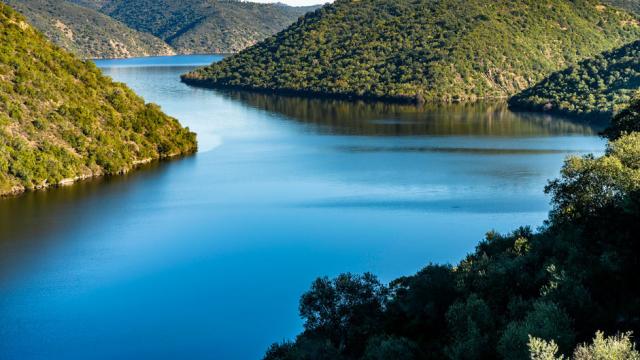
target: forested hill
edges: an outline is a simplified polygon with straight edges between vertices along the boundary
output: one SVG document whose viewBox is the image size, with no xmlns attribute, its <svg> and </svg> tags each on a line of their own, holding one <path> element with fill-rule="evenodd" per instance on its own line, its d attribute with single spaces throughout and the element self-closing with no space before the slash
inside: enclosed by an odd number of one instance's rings
<svg viewBox="0 0 640 360">
<path fill-rule="evenodd" d="M 263 4 L 239 1 L 207 0 L 110 0 L 103 4 L 101 11 L 137 30 L 153 34 L 161 38 L 182 54 L 205 53 L 231 53 L 239 51 L 278 32 L 295 22 L 297 18 L 314 7 L 292 7 L 280 4 Z"/>
<path fill-rule="evenodd" d="M 105 174 L 115 174 L 128 171 L 140 163 L 196 151 L 195 134 L 184 128 L 176 120 L 162 113 L 157 105 L 147 104 L 123 84 L 115 83 L 100 72 L 92 62 L 83 62 L 73 55 L 52 44 L 26 22 L 24 18 L 4 4 L 0 4 L 0 195 L 68 183 L 83 178 Z"/>
<path fill-rule="evenodd" d="M 513 109 L 559 113 L 572 115 L 610 116 L 626 105 L 640 88 L 640 40 L 610 52 L 606 52 L 562 71 L 554 73 L 538 84 L 513 97 L 509 102 Z"/>
<path fill-rule="evenodd" d="M 444 1 L 416 0 L 338 0 L 306 16 L 284 31 L 236 55 L 182 77 L 185 82 L 216 87 L 232 87 L 339 96 L 366 97 L 411 101 L 422 100 L 463 100 L 509 96 L 539 81 L 545 76 L 578 61 L 640 38 L 640 27 L 637 19 L 628 13 L 606 6 L 595 0 L 448 0 Z"/>
<path fill-rule="evenodd" d="M 173 49 L 160 39 L 152 35 L 133 30 L 118 21 L 111 18 L 94 10 L 73 4 L 63 0 L 0 0 L 11 6 L 23 14 L 29 22 L 55 43 L 83 58 L 115 58 L 134 57 L 154 55 L 174 55 Z"/>
</svg>

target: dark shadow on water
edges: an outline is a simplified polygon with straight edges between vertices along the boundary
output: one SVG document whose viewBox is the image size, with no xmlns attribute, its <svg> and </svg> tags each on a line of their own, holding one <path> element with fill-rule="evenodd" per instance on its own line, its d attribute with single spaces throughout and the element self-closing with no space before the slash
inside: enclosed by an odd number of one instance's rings
<svg viewBox="0 0 640 360">
<path fill-rule="evenodd" d="M 282 115 L 293 120 L 316 127 L 318 131 L 333 134 L 379 136 L 416 136 L 425 135 L 448 136 L 483 136 L 520 137 L 566 135 L 595 135 L 607 125 L 605 124 L 581 123 L 577 121 L 550 115 L 529 113 L 516 113 L 509 110 L 506 102 L 481 102 L 457 104 L 441 104 L 429 103 L 419 106 L 375 102 L 316 99 L 259 93 L 246 91 L 212 90 L 227 98 L 241 102 L 250 107 Z"/>
<path fill-rule="evenodd" d="M 171 167 L 178 164 L 178 159 L 164 161 L 157 161 L 140 166 L 136 170 L 124 175 L 102 177 L 86 180 L 67 186 L 42 191 L 28 192 L 18 196 L 0 199 L 0 285 L 5 277 L 10 277 L 9 272 L 27 264 L 34 257 L 41 253 L 46 253 L 50 247 L 60 246 L 59 241 L 49 244 L 48 240 L 65 238 L 64 233 L 72 233 L 81 227 L 90 227 L 99 222 L 106 221 L 110 213 L 119 210 L 127 194 L 136 190 L 140 191 L 138 187 L 151 181 L 158 181 L 169 172 Z M 185 162 L 195 159 L 194 157 L 186 157 L 179 160 Z"/>
</svg>

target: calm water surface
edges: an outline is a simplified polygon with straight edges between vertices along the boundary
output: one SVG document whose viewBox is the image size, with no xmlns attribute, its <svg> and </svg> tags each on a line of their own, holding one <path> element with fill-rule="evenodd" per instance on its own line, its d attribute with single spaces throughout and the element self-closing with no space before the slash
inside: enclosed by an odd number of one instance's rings
<svg viewBox="0 0 640 360">
<path fill-rule="evenodd" d="M 109 76 L 126 84 L 198 133 L 201 152 L 185 159 L 151 165 L 129 175 L 81 183 L 74 186 L 0 201 L 0 359 L 112 359 L 117 358 L 258 359 L 270 343 L 294 336 L 302 328 L 297 313 L 297 299 L 315 277 L 346 272 L 374 271 L 385 281 L 416 271 L 429 262 L 454 262 L 469 253 L 487 230 L 509 231 L 520 225 L 540 226 L 550 206 L 542 190 L 548 178 L 555 177 L 566 155 L 603 151 L 604 145 L 592 129 L 549 117 L 512 114 L 499 105 L 403 107 L 389 105 L 319 101 L 191 88 L 180 83 L 178 76 L 196 65 L 220 58 L 197 56 L 97 62 Z"/>
</svg>

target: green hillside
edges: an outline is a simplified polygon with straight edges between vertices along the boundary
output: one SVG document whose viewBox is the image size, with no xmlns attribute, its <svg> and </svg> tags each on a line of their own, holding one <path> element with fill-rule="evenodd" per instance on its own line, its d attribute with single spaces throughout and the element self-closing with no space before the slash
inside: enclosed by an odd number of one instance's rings
<svg viewBox="0 0 640 360">
<path fill-rule="evenodd" d="M 195 135 L 180 125 L 177 120 L 162 113 L 157 105 L 147 104 L 123 84 L 115 83 L 100 72 L 93 63 L 83 61 L 51 44 L 18 14 L 5 5 L 0 4 L 0 194 L 18 193 L 25 190 L 44 188 L 98 175 L 123 173 L 144 162 L 193 152 L 196 148 Z"/>
<path fill-rule="evenodd" d="M 206 86 L 247 88 L 333 96 L 375 98 L 400 101 L 442 100 L 446 101 L 506 97 L 542 80 L 544 76 L 585 58 L 640 38 L 640 28 L 637 19 L 628 13 L 606 6 L 595 0 L 449 0 L 445 1 L 415 0 L 339 0 L 306 16 L 284 31 L 248 49 L 221 62 L 183 76 L 184 82 Z"/>
<path fill-rule="evenodd" d="M 94 10 L 73 4 L 63 0 L 0 0 L 6 3 L 23 14 L 32 25 L 42 32 L 56 44 L 73 53 L 83 58 L 120 58 L 156 55 L 174 55 L 173 49 L 164 42 L 152 35 L 136 31 L 113 19 Z"/>
<path fill-rule="evenodd" d="M 610 116 L 625 106 L 640 88 L 640 40 L 610 52 L 606 52 L 593 58 L 584 61 L 565 70 L 554 73 L 536 85 L 515 96 L 509 101 L 511 108 L 520 110 L 553 112 L 573 115 Z"/>
<path fill-rule="evenodd" d="M 305 7 L 291 7 L 279 4 L 262 4 L 238 1 L 198 0 L 111 0 L 104 4 L 101 11 L 137 30 L 152 34 L 164 40 L 181 54 L 208 53 L 230 53 L 239 51 L 285 28 L 311 8 Z"/>
</svg>

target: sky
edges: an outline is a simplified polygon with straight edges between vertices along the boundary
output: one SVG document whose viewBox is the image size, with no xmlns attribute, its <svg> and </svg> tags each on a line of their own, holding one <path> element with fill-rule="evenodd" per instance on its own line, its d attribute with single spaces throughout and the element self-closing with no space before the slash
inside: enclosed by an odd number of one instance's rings
<svg viewBox="0 0 640 360">
<path fill-rule="evenodd" d="M 297 6 L 314 5 L 328 3 L 326 2 L 331 2 L 334 0 L 251 0 L 252 2 L 269 3 L 278 3 L 276 2 L 284 3 L 288 5 Z"/>
</svg>

